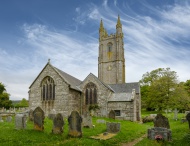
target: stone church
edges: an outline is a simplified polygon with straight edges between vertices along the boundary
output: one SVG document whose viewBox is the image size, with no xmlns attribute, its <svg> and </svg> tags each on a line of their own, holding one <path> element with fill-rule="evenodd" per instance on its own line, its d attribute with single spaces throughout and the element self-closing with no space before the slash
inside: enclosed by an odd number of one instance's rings
<svg viewBox="0 0 190 146">
<path fill-rule="evenodd" d="M 90 108 L 92 109 L 94 116 L 104 117 L 108 117 L 109 111 L 114 110 L 116 115 L 116 119 L 119 119 L 135 121 L 139 121 L 141 117 L 141 104 L 140 87 L 139 82 L 125 83 L 125 66 L 124 47 L 122 27 L 119 15 L 116 26 L 116 33 L 108 35 L 108 34 L 103 25 L 102 19 L 100 23 L 99 34 L 99 45 L 98 68 L 98 77 L 91 73 L 82 81 L 68 74 L 52 65 L 49 60 L 48 62 L 33 82 L 29 88 L 29 106 L 31 110 L 39 106 L 45 111 L 46 116 L 54 112 L 58 113 L 62 113 L 64 117 L 68 117 L 73 110 L 78 111 L 82 115 L 88 113 Z"/>
</svg>

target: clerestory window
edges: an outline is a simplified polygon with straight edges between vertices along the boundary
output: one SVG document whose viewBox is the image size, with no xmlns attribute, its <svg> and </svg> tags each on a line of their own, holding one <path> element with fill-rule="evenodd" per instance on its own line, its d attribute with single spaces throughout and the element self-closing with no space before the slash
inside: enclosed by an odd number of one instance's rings
<svg viewBox="0 0 190 146">
<path fill-rule="evenodd" d="M 50 77 L 48 76 L 44 78 L 41 83 L 41 97 L 42 101 L 55 100 L 55 87 L 54 80 Z"/>
<path fill-rule="evenodd" d="M 97 89 L 95 84 L 91 82 L 87 84 L 85 90 L 85 104 L 88 105 L 97 104 Z"/>
</svg>

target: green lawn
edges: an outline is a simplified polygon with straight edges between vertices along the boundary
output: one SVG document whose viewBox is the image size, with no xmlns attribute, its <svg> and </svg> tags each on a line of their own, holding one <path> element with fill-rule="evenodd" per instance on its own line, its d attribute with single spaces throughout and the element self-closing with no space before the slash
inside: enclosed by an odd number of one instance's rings
<svg viewBox="0 0 190 146">
<path fill-rule="evenodd" d="M 80 146 L 104 146 L 121 145 L 121 143 L 126 143 L 140 137 L 146 133 L 148 128 L 154 127 L 152 123 L 142 124 L 135 122 L 116 120 L 112 120 L 105 118 L 104 119 L 105 121 L 120 122 L 121 124 L 121 131 L 114 137 L 108 140 L 99 140 L 91 139 L 90 136 L 94 136 L 98 134 L 102 133 L 106 131 L 106 124 L 96 123 L 96 119 L 103 119 L 103 118 L 93 118 L 93 123 L 95 126 L 95 128 L 83 128 L 83 134 L 82 138 L 72 138 L 68 137 L 68 123 L 65 118 L 64 133 L 61 135 L 55 135 L 51 133 L 52 127 L 52 121 L 46 118 L 45 120 L 44 127 L 45 127 L 43 132 L 33 130 L 33 122 L 27 122 L 27 129 L 23 130 L 16 130 L 14 126 L 14 117 L 13 121 L 9 123 L 5 122 L 0 123 L 0 130 L 1 128 L 0 137 L 0 145 L 6 146 L 8 145 L 12 146 L 13 145 L 17 146 L 19 145 L 23 146 L 27 145 L 37 145 L 42 146 L 57 145 Z M 135 145 L 140 146 L 148 146 L 154 144 L 154 146 L 165 145 L 173 145 L 180 146 L 180 145 L 184 146 L 188 145 L 188 141 L 190 144 L 190 133 L 188 137 L 187 135 L 189 131 L 188 127 L 188 123 L 181 123 L 180 120 L 176 121 L 173 120 L 173 114 L 168 114 L 167 116 L 170 121 L 170 125 L 172 132 L 172 142 L 158 143 L 156 141 L 145 138 L 140 142 Z M 143 116 L 148 115 L 147 111 Z M 180 118 L 184 115 L 180 114 Z"/>
</svg>

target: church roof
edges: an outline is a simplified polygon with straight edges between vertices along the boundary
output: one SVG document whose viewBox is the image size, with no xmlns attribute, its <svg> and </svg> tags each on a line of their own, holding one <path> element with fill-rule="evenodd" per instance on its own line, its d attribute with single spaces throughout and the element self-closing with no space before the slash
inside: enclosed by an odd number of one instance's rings
<svg viewBox="0 0 190 146">
<path fill-rule="evenodd" d="M 69 84 L 70 84 L 70 87 L 76 90 L 82 91 L 76 86 L 78 85 L 82 82 L 78 79 L 70 75 L 59 69 L 55 67 L 54 67 L 59 73 L 65 81 Z"/>
<path fill-rule="evenodd" d="M 109 98 L 108 102 L 121 101 L 121 102 L 132 101 L 133 97 L 132 91 L 131 93 L 115 93 Z"/>
<path fill-rule="evenodd" d="M 113 90 L 115 93 L 131 93 L 134 88 L 135 90 L 135 92 L 138 93 L 140 92 L 140 86 L 138 82 L 132 82 L 134 83 L 130 83 L 116 84 L 109 84 L 109 85 Z"/>
</svg>

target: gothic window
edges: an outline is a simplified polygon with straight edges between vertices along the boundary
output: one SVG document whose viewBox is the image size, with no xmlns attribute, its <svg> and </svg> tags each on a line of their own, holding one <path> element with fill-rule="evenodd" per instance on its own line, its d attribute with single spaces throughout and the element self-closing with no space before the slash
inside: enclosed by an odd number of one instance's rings
<svg viewBox="0 0 190 146">
<path fill-rule="evenodd" d="M 42 94 L 41 92 L 42 98 L 40 98 L 44 101 L 53 100 L 55 100 L 55 86 L 54 81 L 51 77 L 47 76 L 49 77 L 46 77 L 42 80 L 41 85 L 41 90 Z"/>
<path fill-rule="evenodd" d="M 88 105 L 97 104 L 97 89 L 95 84 L 91 82 L 87 84 L 85 90 L 85 104 Z"/>
<path fill-rule="evenodd" d="M 111 42 L 107 44 L 107 50 L 108 52 L 112 52 L 112 43 Z"/>
</svg>

